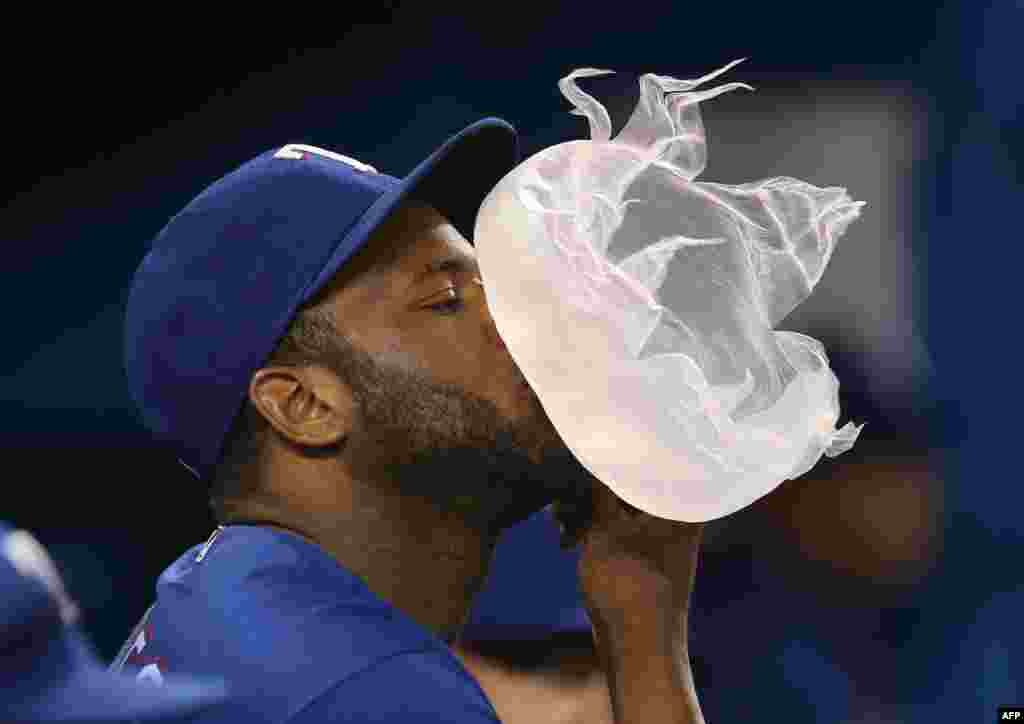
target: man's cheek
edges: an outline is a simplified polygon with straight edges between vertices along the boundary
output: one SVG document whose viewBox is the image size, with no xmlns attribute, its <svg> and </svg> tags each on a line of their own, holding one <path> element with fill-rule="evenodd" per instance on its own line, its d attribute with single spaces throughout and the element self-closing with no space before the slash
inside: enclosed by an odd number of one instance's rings
<svg viewBox="0 0 1024 724">
<path fill-rule="evenodd" d="M 374 340 L 374 346 L 378 351 L 374 356 L 378 364 L 422 377 L 430 372 L 423 363 L 424 356 L 422 351 L 418 349 L 413 345 L 398 332 L 394 331 L 382 331 L 377 334 Z"/>
</svg>

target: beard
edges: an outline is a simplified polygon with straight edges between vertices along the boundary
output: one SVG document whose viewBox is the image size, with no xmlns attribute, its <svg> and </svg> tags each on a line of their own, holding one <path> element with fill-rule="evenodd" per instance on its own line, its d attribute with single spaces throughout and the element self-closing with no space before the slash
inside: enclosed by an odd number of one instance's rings
<svg viewBox="0 0 1024 724">
<path fill-rule="evenodd" d="M 558 435 L 535 393 L 530 395 L 530 413 L 512 422 L 502 416 L 494 402 L 472 395 L 456 385 L 437 382 L 407 370 L 380 363 L 345 339 L 339 339 L 327 362 L 353 392 L 360 411 L 360 426 L 345 443 L 343 452 L 356 477 L 390 489 L 400 495 L 417 497 L 446 513 L 457 515 L 474 529 L 494 534 L 523 520 L 556 500 L 570 505 L 589 498 L 595 478 L 576 459 Z"/>
</svg>

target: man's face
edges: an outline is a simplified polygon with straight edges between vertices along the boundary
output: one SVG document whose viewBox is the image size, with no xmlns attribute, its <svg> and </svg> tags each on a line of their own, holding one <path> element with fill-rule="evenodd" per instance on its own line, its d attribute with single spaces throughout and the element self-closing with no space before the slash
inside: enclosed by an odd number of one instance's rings
<svg viewBox="0 0 1024 724">
<path fill-rule="evenodd" d="M 444 509 L 462 514 L 476 527 L 494 532 L 523 519 L 556 498 L 573 499 L 588 490 L 593 479 L 565 446 L 498 335 L 487 306 L 473 247 L 450 223 L 429 207 L 411 205 L 395 214 L 339 276 L 325 303 L 344 336 L 328 363 L 357 398 L 361 419 L 346 442 L 343 458 L 356 479 L 393 486 L 402 494 L 423 496 Z"/>
</svg>

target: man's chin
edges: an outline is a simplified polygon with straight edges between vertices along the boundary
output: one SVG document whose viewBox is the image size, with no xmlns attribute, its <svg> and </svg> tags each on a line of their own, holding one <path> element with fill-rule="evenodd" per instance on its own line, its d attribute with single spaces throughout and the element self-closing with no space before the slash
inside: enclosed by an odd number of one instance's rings
<svg viewBox="0 0 1024 724">
<path fill-rule="evenodd" d="M 556 438 L 528 454 L 530 462 L 526 468 L 520 468 L 513 490 L 505 488 L 492 502 L 501 502 L 498 506 L 491 507 L 488 528 L 497 532 L 516 525 L 542 510 L 557 500 L 575 499 L 589 490 L 593 479 L 589 472 L 580 464 L 561 440 Z"/>
<path fill-rule="evenodd" d="M 510 507 L 502 511 L 491 521 L 488 527 L 491 532 L 497 534 L 526 520 L 546 507 L 555 499 L 553 497 L 546 502 L 540 503 L 540 502 L 520 507 Z"/>
</svg>

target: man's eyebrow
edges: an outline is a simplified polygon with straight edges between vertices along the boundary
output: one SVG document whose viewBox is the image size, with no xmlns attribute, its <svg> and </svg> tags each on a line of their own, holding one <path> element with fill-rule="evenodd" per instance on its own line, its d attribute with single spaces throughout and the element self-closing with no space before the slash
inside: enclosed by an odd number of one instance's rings
<svg viewBox="0 0 1024 724">
<path fill-rule="evenodd" d="M 414 278 L 411 284 L 415 285 L 432 275 L 444 272 L 450 272 L 479 273 L 477 261 L 468 255 L 460 253 L 453 253 L 432 261 L 419 273 Z"/>
</svg>

